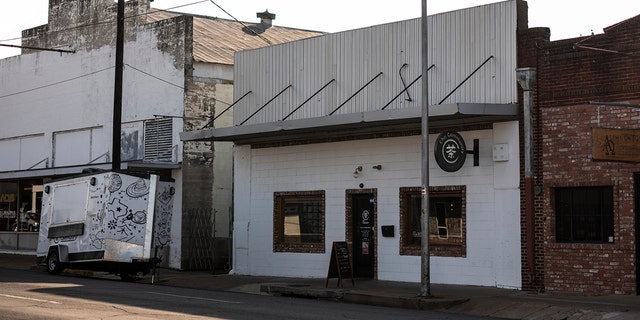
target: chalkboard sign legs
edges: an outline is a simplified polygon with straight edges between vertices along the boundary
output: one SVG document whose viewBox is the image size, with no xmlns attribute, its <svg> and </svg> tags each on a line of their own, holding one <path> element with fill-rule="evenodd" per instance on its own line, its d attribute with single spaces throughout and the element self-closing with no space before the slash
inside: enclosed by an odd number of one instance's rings
<svg viewBox="0 0 640 320">
<path fill-rule="evenodd" d="M 338 286 L 342 288 L 343 286 L 342 281 L 343 277 L 347 276 L 351 278 L 352 286 L 355 287 L 355 283 L 352 270 L 350 255 L 347 243 L 344 241 L 335 241 L 333 243 L 330 262 L 328 270 L 328 274 L 325 283 L 325 287 L 328 287 L 329 279 L 332 278 L 338 278 Z"/>
</svg>

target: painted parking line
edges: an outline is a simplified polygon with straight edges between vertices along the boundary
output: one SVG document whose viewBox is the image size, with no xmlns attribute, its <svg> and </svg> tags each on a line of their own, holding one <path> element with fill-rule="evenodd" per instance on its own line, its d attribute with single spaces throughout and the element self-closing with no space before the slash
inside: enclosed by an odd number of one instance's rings
<svg viewBox="0 0 640 320">
<path fill-rule="evenodd" d="M 0 294 L 0 296 L 10 298 L 25 300 L 33 301 L 38 302 L 42 302 L 54 304 L 61 304 L 61 302 L 40 299 L 27 297 L 21 296 L 10 295 L 4 294 Z"/>
</svg>

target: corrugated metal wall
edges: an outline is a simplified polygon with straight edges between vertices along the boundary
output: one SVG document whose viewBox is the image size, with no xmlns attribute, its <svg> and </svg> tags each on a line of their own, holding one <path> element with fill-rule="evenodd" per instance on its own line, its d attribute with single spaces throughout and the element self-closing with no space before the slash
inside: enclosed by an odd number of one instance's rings
<svg viewBox="0 0 640 320">
<path fill-rule="evenodd" d="M 290 43 L 237 53 L 235 57 L 234 78 L 234 98 L 237 99 L 249 91 L 253 92 L 234 107 L 234 125 L 273 122 L 282 120 L 326 84 L 336 79 L 286 120 L 326 116 L 333 112 L 340 114 L 379 110 L 404 89 L 403 78 L 407 86 L 420 75 L 420 18 L 322 36 Z M 517 101 L 516 60 L 517 1 L 508 1 L 429 16 L 429 60 L 434 66 L 429 73 L 430 105 L 460 102 L 493 103 L 511 103 Z M 411 88 L 386 108 L 420 107 L 421 103 L 421 81 L 417 81 Z M 485 65 L 449 97 L 444 99 L 485 61 Z M 354 96 L 365 84 L 375 78 L 368 86 Z M 291 86 L 275 99 L 276 95 L 291 84 Z"/>
</svg>

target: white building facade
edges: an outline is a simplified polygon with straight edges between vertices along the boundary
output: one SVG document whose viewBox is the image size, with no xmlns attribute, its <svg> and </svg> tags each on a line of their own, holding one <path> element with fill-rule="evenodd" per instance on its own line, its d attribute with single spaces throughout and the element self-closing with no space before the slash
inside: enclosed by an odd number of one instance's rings
<svg viewBox="0 0 640 320">
<path fill-rule="evenodd" d="M 384 280 L 420 282 L 421 263 L 420 250 L 421 141 L 420 18 L 350 31 L 237 53 L 235 59 L 234 126 L 181 133 L 182 140 L 234 141 L 234 233 L 233 272 L 237 274 L 322 278 L 327 276 L 334 241 L 346 241 L 349 245 L 354 276 Z M 516 73 L 518 28 L 526 28 L 526 2 L 506 1 L 428 17 L 429 33 L 429 141 L 431 282 L 522 288 L 520 125 Z M 455 147 L 451 154 L 459 161 L 453 168 L 446 164 L 447 147 Z"/>
<path fill-rule="evenodd" d="M 47 180 L 80 173 L 84 169 L 111 169 L 115 69 L 114 64 L 115 49 L 110 39 L 102 39 L 102 43 L 77 48 L 73 53 L 42 51 L 24 54 L 0 60 L 0 111 L 4 116 L 0 138 L 0 178 L 8 184 L 19 184 L 21 189 L 34 188 L 22 182 L 31 181 L 40 184 Z M 184 38 L 190 23 L 185 17 L 172 20 L 130 28 L 127 34 L 134 36 L 126 42 L 121 134 L 123 169 L 159 171 L 181 182 L 182 145 L 177 136 L 184 129 L 181 118 L 159 119 L 156 115 L 184 115 L 184 92 L 182 88 L 149 80 L 149 73 L 170 83 L 185 84 L 184 66 L 190 57 L 186 55 L 184 44 L 164 51 L 158 44 L 168 40 L 163 35 L 164 30 L 178 30 Z M 163 261 L 165 266 L 180 268 L 181 237 L 176 234 Z M 181 230 L 182 198 L 177 196 L 170 224 L 172 230 Z M 176 183 L 177 194 L 182 194 L 182 184 Z M 149 69 L 149 61 L 154 61 L 153 70 Z M 32 199 L 21 199 L 25 202 Z"/>
<path fill-rule="evenodd" d="M 182 143 L 178 133 L 196 128 L 219 126 L 232 122 L 232 112 L 225 113 L 233 98 L 233 55 L 235 51 L 316 36 L 319 32 L 271 26 L 272 14 L 259 23 L 243 23 L 211 17 L 187 15 L 152 9 L 149 0 L 125 2 L 124 59 L 121 132 L 115 135 L 121 139 L 121 169 L 150 171 L 174 178 L 176 191 L 170 227 L 172 239 L 169 254 L 162 257 L 163 266 L 179 269 L 198 269 L 229 268 L 230 222 L 232 218 L 232 144 L 228 142 Z M 64 0 L 49 2 L 49 20 L 47 24 L 23 31 L 22 44 L 28 47 L 21 55 L 0 60 L 0 111 L 3 116 L 0 127 L 0 249 L 35 250 L 35 233 L 15 233 L 12 226 L 28 208 L 39 212 L 37 189 L 46 181 L 80 173 L 85 169 L 111 169 L 112 151 L 115 69 L 116 2 L 108 0 Z M 34 47 L 59 51 L 33 51 Z"/>
</svg>

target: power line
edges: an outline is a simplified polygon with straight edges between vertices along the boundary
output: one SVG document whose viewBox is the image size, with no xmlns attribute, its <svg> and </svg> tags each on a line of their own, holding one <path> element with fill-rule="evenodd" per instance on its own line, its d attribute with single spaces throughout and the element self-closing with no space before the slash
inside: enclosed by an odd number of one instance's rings
<svg viewBox="0 0 640 320">
<path fill-rule="evenodd" d="M 45 85 L 1 96 L 0 99 L 33 91 L 53 86 L 88 76 L 110 69 L 115 67 L 109 67 L 79 76 Z M 125 19 L 129 19 L 140 16 L 151 14 L 157 12 L 170 10 L 201 3 L 208 1 L 208 0 L 203 0 L 166 9 L 157 9 L 154 11 L 125 17 Z M 181 89 L 185 91 L 189 91 L 183 87 L 175 84 L 127 64 L 125 65 L 145 75 L 170 85 Z M 105 21 L 82 25 L 62 30 L 53 31 L 52 33 L 76 30 L 80 28 L 101 25 L 99 24 L 113 23 L 112 20 Z M 231 104 L 194 91 L 191 91 L 194 94 L 205 97 L 226 105 L 231 107 Z M 211 2 L 227 14 L 246 28 L 255 33 L 256 32 L 249 28 L 211 0 L 209 0 Z M 72 52 L 66 50 L 62 51 L 57 49 L 53 49 L 29 47 L 24 47 L 30 49 L 34 49 L 63 52 Z M 269 44 L 271 44 L 268 40 L 256 33 L 259 37 Z M 22 38 L 14 38 L 16 39 L 0 40 L 0 42 L 13 40 Z M 0 44 L 0 46 L 7 46 L 18 47 L 11 45 L 4 45 Z"/>
<path fill-rule="evenodd" d="M 179 85 L 173 83 L 169 81 L 158 77 L 139 69 L 128 64 L 125 64 L 125 66 L 129 67 L 143 74 L 148 76 L 165 83 L 181 89 L 183 90 L 187 90 L 185 88 Z"/>
<path fill-rule="evenodd" d="M 50 51 L 62 53 L 74 53 L 77 51 L 73 50 L 66 50 L 60 49 L 46 48 L 40 47 L 24 46 L 14 45 L 4 44 L 0 44 L 1 47 L 19 48 L 24 49 L 28 49 L 44 51 Z"/>
<path fill-rule="evenodd" d="M 114 68 L 113 66 L 94 71 L 90 73 L 85 74 L 71 78 L 40 86 L 4 95 L 0 96 L 0 99 L 21 94 L 38 90 L 75 80 L 89 76 Z M 196 95 L 211 99 L 219 103 L 229 106 L 231 104 L 203 94 L 194 91 L 188 90 L 182 86 L 178 85 L 137 68 L 128 64 L 124 64 L 128 67 L 147 76 L 185 91 L 188 91 Z"/>
<path fill-rule="evenodd" d="M 75 80 L 89 76 L 114 68 L 113 66 L 94 71 L 90 73 L 85 74 L 71 78 L 40 86 L 0 96 L 0 99 L 21 94 L 38 90 Z M 185 91 L 188 91 L 199 96 L 205 97 L 213 100 L 219 103 L 224 104 L 229 106 L 231 104 L 203 94 L 194 91 L 188 90 L 182 86 L 178 85 L 137 68 L 128 64 L 124 64 L 128 67 L 147 76 Z"/>
<path fill-rule="evenodd" d="M 229 106 L 231 104 L 203 94 L 199 93 L 195 91 L 188 90 L 182 86 L 178 85 L 166 80 L 139 69 L 135 67 L 128 64 L 125 64 L 126 66 L 131 68 L 145 75 L 165 83 L 170 85 L 181 89 L 185 91 L 188 91 L 196 95 L 204 97 Z"/>
<path fill-rule="evenodd" d="M 0 95 L 0 99 L 25 93 L 38 90 L 49 87 L 68 82 L 89 76 L 114 68 L 113 66 L 109 67 L 98 70 L 95 71 L 90 73 L 67 79 L 53 83 L 21 91 L 1 96 Z"/>
<path fill-rule="evenodd" d="M 243 28 L 251 32 L 269 45 L 273 43 L 236 18 L 227 11 L 212 0 L 202 0 L 198 1 L 165 9 L 155 9 L 151 11 L 139 14 L 132 15 L 125 17 L 125 20 L 158 12 L 171 12 L 168 10 L 172 10 L 180 8 L 198 4 L 209 1 L 230 17 L 243 26 Z M 58 49 L 20 46 L 1 44 L 2 42 L 6 42 L 18 40 L 22 40 L 22 37 L 15 37 L 17 38 L 1 39 L 0 41 L 0 46 L 7 47 L 23 48 L 36 50 L 61 52 L 70 53 L 75 53 L 75 50 L 61 51 Z M 52 34 L 76 30 L 83 28 L 93 27 L 114 22 L 113 20 L 105 20 L 88 24 L 76 25 L 75 27 L 52 31 L 48 31 L 48 34 Z"/>
<path fill-rule="evenodd" d="M 172 10 L 202 3 L 209 1 L 210 0 L 201 0 L 195 2 L 178 6 L 172 7 L 165 9 L 157 9 L 153 8 L 153 10 L 148 12 L 126 16 L 124 20 L 130 19 L 141 16 L 152 14 L 158 12 L 169 12 L 169 10 Z M 52 34 L 64 32 L 71 31 L 83 28 L 98 26 L 103 24 L 114 23 L 116 20 L 104 20 L 101 21 L 80 25 L 74 27 L 58 30 L 52 31 L 48 31 L 48 34 Z M 0 43 L 5 42 L 17 40 L 21 40 L 23 37 L 15 37 L 17 38 L 4 39 L 0 40 Z"/>
<path fill-rule="evenodd" d="M 249 27 L 244 24 L 244 23 L 240 21 L 212 0 L 209 1 L 216 6 L 225 13 L 232 18 L 237 22 L 241 24 L 243 27 L 244 28 L 250 31 L 268 44 L 271 45 L 273 44 L 267 39 L 262 36 Z"/>
</svg>

